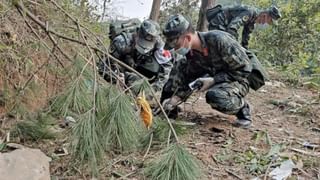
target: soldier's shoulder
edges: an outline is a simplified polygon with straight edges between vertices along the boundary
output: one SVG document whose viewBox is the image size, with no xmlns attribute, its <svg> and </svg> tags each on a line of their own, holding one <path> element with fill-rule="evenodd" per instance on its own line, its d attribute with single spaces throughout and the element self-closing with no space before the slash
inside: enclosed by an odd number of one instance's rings
<svg viewBox="0 0 320 180">
<path fill-rule="evenodd" d="M 127 42 L 132 40 L 133 39 L 133 35 L 132 33 L 122 32 L 113 39 L 113 42 Z"/>
<path fill-rule="evenodd" d="M 126 47 L 131 45 L 133 42 L 133 37 L 132 33 L 122 33 L 120 34 L 114 38 L 111 44 L 111 45 L 115 46 L 115 48 L 119 50 L 122 49 L 126 48 Z"/>
<path fill-rule="evenodd" d="M 253 7 L 245 5 L 240 5 L 233 8 L 238 11 L 243 13 L 244 12 L 250 14 L 250 15 L 255 13 L 257 10 L 255 7 Z"/>
<path fill-rule="evenodd" d="M 224 31 L 216 30 L 212 30 L 208 32 L 206 32 L 204 36 L 208 39 L 215 39 L 217 40 L 224 39 L 228 38 L 227 39 L 231 37 L 232 36 L 228 33 Z"/>
<path fill-rule="evenodd" d="M 205 35 L 206 42 L 209 48 L 210 47 L 215 48 L 215 47 L 227 44 L 234 43 L 235 41 L 231 34 L 228 33 L 223 31 L 215 30 L 214 30 L 207 32 Z"/>
</svg>

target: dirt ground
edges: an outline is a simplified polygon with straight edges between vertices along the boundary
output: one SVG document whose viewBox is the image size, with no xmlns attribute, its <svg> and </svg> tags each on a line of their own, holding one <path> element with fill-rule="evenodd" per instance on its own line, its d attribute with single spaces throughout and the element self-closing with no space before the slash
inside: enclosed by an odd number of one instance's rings
<svg viewBox="0 0 320 180">
<path fill-rule="evenodd" d="M 231 124 L 235 117 L 223 116 L 219 113 L 211 109 L 205 101 L 204 95 L 200 95 L 197 102 L 195 97 L 185 105 L 185 112 L 183 113 L 185 118 L 197 123 L 194 131 L 185 139 L 185 143 L 190 150 L 195 155 L 201 160 L 205 167 L 206 179 L 250 179 L 257 178 L 264 179 L 267 174 L 277 165 L 286 158 L 292 159 L 294 162 L 303 164 L 302 169 L 293 171 L 293 179 L 320 179 L 320 151 L 319 147 L 311 149 L 302 144 L 306 143 L 320 145 L 320 113 L 319 94 L 310 90 L 303 88 L 295 88 L 289 87 L 278 81 L 273 80 L 269 82 L 262 88 L 257 91 L 251 91 L 247 99 L 253 108 L 253 126 L 249 129 L 242 129 L 234 127 Z M 254 170 L 254 165 L 259 166 L 259 162 L 255 164 L 253 159 L 262 160 L 261 155 L 266 154 L 272 146 L 282 145 L 280 152 L 280 157 L 275 161 L 267 165 L 267 172 L 250 171 L 251 166 Z M 265 139 L 269 139 L 270 143 Z"/>
<path fill-rule="evenodd" d="M 247 130 L 231 126 L 236 117 L 222 114 L 214 110 L 205 102 L 204 94 L 196 94 L 189 99 L 187 103 L 181 105 L 182 111 L 180 114 L 180 119 L 194 124 L 181 138 L 183 143 L 187 148 L 202 164 L 203 179 L 268 179 L 267 176 L 274 168 L 279 166 L 285 159 L 291 159 L 299 168 L 293 169 L 291 179 L 320 179 L 320 113 L 319 92 L 314 91 L 304 88 L 294 88 L 284 84 L 277 80 L 273 80 L 257 91 L 251 91 L 247 98 L 252 108 L 253 122 L 253 126 Z M 70 164 L 70 155 L 62 156 L 56 156 L 54 155 L 57 150 L 68 147 L 67 135 L 54 141 L 48 140 L 44 140 L 36 143 L 32 142 L 19 142 L 27 147 L 39 148 L 46 154 L 52 158 L 51 167 L 51 172 L 53 179 L 91 179 L 87 173 L 80 170 L 75 166 Z M 105 167 L 100 170 L 101 177 L 98 179 L 111 179 L 110 174 L 117 179 L 117 177 L 126 176 L 124 179 L 131 179 L 138 180 L 142 179 L 141 164 L 141 154 L 131 154 L 127 156 L 115 155 L 113 159 L 105 163 Z M 272 160 L 266 158 L 268 153 L 277 147 L 280 147 Z M 155 156 L 157 154 L 151 151 L 149 157 Z M 67 133 L 65 129 L 61 133 Z M 115 172 L 123 172 L 119 175 Z"/>
</svg>

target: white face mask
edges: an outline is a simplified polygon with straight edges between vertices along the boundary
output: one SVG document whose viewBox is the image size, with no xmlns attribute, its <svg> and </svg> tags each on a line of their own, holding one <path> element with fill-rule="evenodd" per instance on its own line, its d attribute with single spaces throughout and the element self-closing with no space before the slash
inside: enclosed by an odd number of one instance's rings
<svg viewBox="0 0 320 180">
<path fill-rule="evenodd" d="M 257 29 L 263 30 L 268 28 L 269 26 L 269 24 L 268 23 L 265 23 L 261 24 L 254 24 L 256 30 Z"/>
<path fill-rule="evenodd" d="M 188 47 L 184 47 L 185 43 L 185 39 L 184 42 L 183 46 L 176 50 L 175 51 L 176 53 L 184 56 L 185 55 L 189 52 L 191 48 L 191 43 Z"/>
</svg>

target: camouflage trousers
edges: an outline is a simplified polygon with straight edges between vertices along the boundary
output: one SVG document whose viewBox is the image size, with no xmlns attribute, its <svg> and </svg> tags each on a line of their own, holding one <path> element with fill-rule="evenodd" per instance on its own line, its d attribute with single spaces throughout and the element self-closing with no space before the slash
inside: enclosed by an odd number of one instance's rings
<svg viewBox="0 0 320 180">
<path fill-rule="evenodd" d="M 206 93 L 206 102 L 211 105 L 211 107 L 224 113 L 229 114 L 237 114 L 241 108 L 245 105 L 245 101 L 244 97 L 248 94 L 249 90 L 249 86 L 246 84 L 240 84 L 240 83 L 236 81 L 234 82 L 226 82 L 214 85 L 214 86 L 209 89 Z"/>
<path fill-rule="evenodd" d="M 246 103 L 245 98 L 249 91 L 249 85 L 246 83 L 240 83 L 236 81 L 232 82 L 225 82 L 213 85 L 206 93 L 206 101 L 212 108 L 224 113 L 228 114 L 235 115 L 239 112 L 239 110 L 243 108 Z M 175 94 L 174 91 L 171 91 L 169 86 L 173 83 L 168 82 L 167 83 L 164 87 L 162 92 L 160 102 L 163 102 L 165 99 L 169 98 Z M 185 100 L 189 97 L 183 97 L 184 101 Z M 192 92 L 187 95 L 190 96 Z"/>
</svg>

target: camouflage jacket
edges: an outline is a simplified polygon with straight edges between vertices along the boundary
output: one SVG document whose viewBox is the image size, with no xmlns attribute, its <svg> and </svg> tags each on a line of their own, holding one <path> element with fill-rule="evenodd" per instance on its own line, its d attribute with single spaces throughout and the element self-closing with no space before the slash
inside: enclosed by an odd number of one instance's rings
<svg viewBox="0 0 320 180">
<path fill-rule="evenodd" d="M 135 33 L 122 33 L 114 38 L 110 46 L 110 51 L 111 55 L 118 59 L 122 61 L 142 74 L 148 78 L 153 78 L 153 83 L 157 83 L 157 85 L 162 87 L 168 78 L 170 71 L 172 67 L 172 62 L 170 61 L 163 63 L 159 63 L 155 57 L 154 53 L 158 50 L 163 48 L 164 44 L 161 39 L 158 39 L 153 50 L 149 53 L 144 55 L 138 52 L 135 47 L 135 42 L 136 40 Z M 120 68 L 121 73 L 126 71 L 124 68 Z"/>
<path fill-rule="evenodd" d="M 231 82 L 236 81 L 247 86 L 249 82 L 247 78 L 252 69 L 252 65 L 246 53 L 246 51 L 230 34 L 220 31 L 213 30 L 208 32 L 197 32 L 204 50 L 205 51 L 201 52 L 191 49 L 185 57 L 175 62 L 174 66 L 171 71 L 168 82 L 166 86 L 170 86 L 168 90 L 174 92 L 178 97 L 185 98 L 191 91 L 188 84 L 196 79 L 205 75 L 208 75 L 214 78 L 216 84 L 226 82 Z"/>
<path fill-rule="evenodd" d="M 245 6 L 237 6 L 235 7 L 230 7 L 222 8 L 222 11 L 215 16 L 214 19 L 210 20 L 209 25 L 209 30 L 217 29 L 220 30 L 228 32 L 233 35 L 237 40 L 238 38 L 238 31 L 243 25 L 242 38 L 241 43 L 243 47 L 248 48 L 248 43 L 250 38 L 250 34 L 251 34 L 254 28 L 255 21 L 257 17 L 258 14 L 256 9 Z"/>
</svg>

